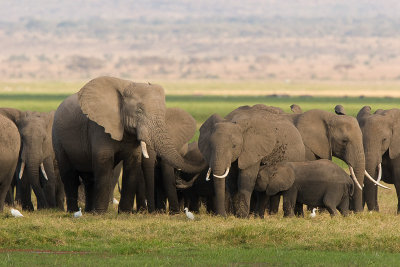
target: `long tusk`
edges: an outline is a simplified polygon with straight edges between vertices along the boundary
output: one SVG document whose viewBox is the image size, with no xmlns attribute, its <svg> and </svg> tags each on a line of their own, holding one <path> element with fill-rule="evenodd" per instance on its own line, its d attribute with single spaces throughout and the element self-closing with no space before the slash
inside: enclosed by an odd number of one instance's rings
<svg viewBox="0 0 400 267">
<path fill-rule="evenodd" d="M 361 191 L 362 189 L 362 187 L 358 181 L 355 175 L 355 174 L 353 169 L 350 165 L 349 168 L 351 175 L 352 178 L 356 184 L 360 189 Z"/>
<path fill-rule="evenodd" d="M 145 158 L 149 158 L 149 155 L 148 155 L 146 143 L 144 141 L 140 141 L 140 142 L 142 153 Z"/>
<path fill-rule="evenodd" d="M 229 166 L 226 170 L 226 171 L 222 176 L 214 175 L 216 174 L 212 175 L 217 178 L 224 178 L 228 175 L 230 168 Z"/>
<path fill-rule="evenodd" d="M 369 173 L 365 170 L 365 174 L 368 179 L 370 180 L 375 184 L 383 188 L 388 189 L 390 190 L 391 188 L 385 186 L 379 183 L 372 178 Z"/>
<path fill-rule="evenodd" d="M 22 177 L 24 170 L 25 166 L 25 162 L 22 162 L 21 165 L 18 177 L 20 178 L 18 179 L 22 179 Z"/>
<path fill-rule="evenodd" d="M 382 169 L 381 162 L 378 166 L 378 175 L 377 182 L 379 183 L 382 177 Z"/>
<path fill-rule="evenodd" d="M 211 172 L 211 166 L 208 170 L 206 177 L 206 181 L 210 181 L 210 177 L 209 179 Z"/>
<path fill-rule="evenodd" d="M 40 166 L 41 171 L 45 179 L 48 180 L 47 173 L 46 175 L 45 169 L 43 163 L 41 163 Z"/>
</svg>

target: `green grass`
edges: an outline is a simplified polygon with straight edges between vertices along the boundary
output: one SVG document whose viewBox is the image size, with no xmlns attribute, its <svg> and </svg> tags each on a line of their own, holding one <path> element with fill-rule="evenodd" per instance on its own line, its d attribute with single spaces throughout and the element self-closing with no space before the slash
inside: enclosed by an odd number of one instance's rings
<svg viewBox="0 0 400 267">
<path fill-rule="evenodd" d="M 81 219 L 73 219 L 70 214 L 57 211 L 37 211 L 30 213 L 24 212 L 25 218 L 16 219 L 10 216 L 8 208 L 0 216 L 0 265 L 25 266 L 29 265 L 96 266 L 109 266 L 113 264 L 130 265 L 260 265 L 264 264 L 285 266 L 290 265 L 332 266 L 355 265 L 396 266 L 400 259 L 400 219 L 396 216 L 397 202 L 395 190 L 386 191 L 380 190 L 379 197 L 381 212 L 352 215 L 346 218 L 339 217 L 331 219 L 328 214 L 322 214 L 311 220 L 307 213 L 305 218 L 283 218 L 281 212 L 276 216 L 270 216 L 263 220 L 255 219 L 220 218 L 207 215 L 203 209 L 196 217 L 196 221 L 187 221 L 184 215 L 117 214 L 116 208 L 112 206 L 107 214 L 94 216 L 85 213 Z M 326 97 L 268 97 L 273 87 L 280 84 L 270 84 L 266 94 L 258 96 L 209 96 L 196 93 L 208 85 L 212 94 L 217 90 L 223 92 L 227 85 L 239 92 L 246 82 L 233 83 L 205 82 L 198 84 L 191 82 L 169 82 L 168 84 L 167 106 L 183 108 L 193 115 L 198 122 L 198 126 L 213 113 L 218 113 L 223 116 L 232 110 L 242 105 L 251 105 L 259 103 L 280 107 L 288 112 L 291 104 L 296 103 L 306 110 L 317 108 L 332 111 L 336 104 L 342 104 L 350 115 L 356 115 L 359 109 L 365 105 L 369 105 L 374 109 L 399 107 L 400 99 L 394 98 Z M 0 83 L 0 106 L 30 110 L 47 111 L 56 109 L 63 99 L 80 88 L 84 84 L 80 82 L 7 83 Z M 250 82 L 253 89 L 258 90 L 266 83 Z M 346 87 L 335 84 L 334 89 Z M 356 89 L 366 86 L 355 84 Z M 311 93 L 318 89 L 314 86 Z"/>
</svg>

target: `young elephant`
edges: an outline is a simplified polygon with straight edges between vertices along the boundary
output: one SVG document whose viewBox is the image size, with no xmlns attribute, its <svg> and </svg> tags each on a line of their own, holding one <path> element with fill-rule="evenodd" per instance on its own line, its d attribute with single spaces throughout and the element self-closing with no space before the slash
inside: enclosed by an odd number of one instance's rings
<svg viewBox="0 0 400 267">
<path fill-rule="evenodd" d="M 265 191 L 267 195 L 276 195 L 282 191 L 284 216 L 293 216 L 296 203 L 305 204 L 312 206 L 325 207 L 329 212 L 333 216 L 337 214 L 336 208 L 340 211 L 343 216 L 347 216 L 349 211 L 349 202 L 354 190 L 353 182 L 344 170 L 329 160 L 322 159 L 322 160 L 303 162 L 294 162 L 280 163 L 271 167 L 262 167 L 259 172 L 256 184 L 256 190 L 261 191 Z"/>
</svg>

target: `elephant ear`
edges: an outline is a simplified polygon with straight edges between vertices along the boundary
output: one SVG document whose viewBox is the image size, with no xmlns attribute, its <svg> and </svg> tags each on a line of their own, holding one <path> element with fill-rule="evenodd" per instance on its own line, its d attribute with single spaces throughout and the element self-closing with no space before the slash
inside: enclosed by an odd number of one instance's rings
<svg viewBox="0 0 400 267">
<path fill-rule="evenodd" d="M 17 109 L 11 108 L 0 108 L 0 114 L 6 117 L 12 121 L 16 124 L 17 124 L 20 119 L 24 117 L 26 112 Z"/>
<path fill-rule="evenodd" d="M 167 129 L 169 134 L 172 138 L 173 143 L 176 149 L 181 149 L 185 144 L 189 142 L 194 135 L 196 130 L 196 120 L 186 111 L 179 108 L 166 108 L 166 121 Z"/>
<path fill-rule="evenodd" d="M 329 141 L 329 136 L 328 127 L 327 116 L 339 116 L 325 111 L 319 110 L 310 110 L 298 115 L 298 116 L 295 122 L 297 128 L 300 133 L 304 143 L 305 147 L 309 148 L 315 155 L 322 159 L 332 159 L 331 150 L 331 145 Z"/>
<path fill-rule="evenodd" d="M 79 103 L 82 110 L 83 114 L 87 115 L 88 118 L 104 128 L 106 133 L 110 134 L 112 139 L 119 141 L 122 140 L 124 132 L 121 115 L 121 99 L 123 90 L 130 85 L 133 85 L 133 82 L 112 77 L 100 77 L 92 80 L 82 87 L 78 94 Z"/>
<path fill-rule="evenodd" d="M 211 146 L 210 141 L 211 135 L 213 132 L 217 123 L 224 121 L 224 120 L 221 116 L 217 114 L 213 114 L 204 122 L 200 128 L 200 133 L 198 143 L 198 147 L 200 151 L 203 156 L 207 161 L 208 162 L 210 162 L 211 152 Z"/>
<path fill-rule="evenodd" d="M 246 169 L 260 161 L 263 158 L 271 153 L 276 145 L 277 139 L 273 131 L 267 127 L 271 124 L 265 119 L 259 118 L 249 118 L 242 121 L 234 121 L 237 123 L 244 129 L 243 138 L 243 143 L 242 152 L 238 159 L 238 167 L 241 169 Z"/>
<path fill-rule="evenodd" d="M 293 184 L 295 180 L 295 175 L 294 170 L 286 165 L 280 165 L 271 175 L 268 185 L 266 189 L 266 194 L 272 196 L 277 194 L 280 192 L 288 190 Z"/>
<path fill-rule="evenodd" d="M 396 158 L 400 156 L 400 110 L 398 109 L 393 109 L 386 112 L 390 115 L 393 121 L 392 134 L 391 142 L 389 146 L 389 157 L 392 159 Z"/>
</svg>

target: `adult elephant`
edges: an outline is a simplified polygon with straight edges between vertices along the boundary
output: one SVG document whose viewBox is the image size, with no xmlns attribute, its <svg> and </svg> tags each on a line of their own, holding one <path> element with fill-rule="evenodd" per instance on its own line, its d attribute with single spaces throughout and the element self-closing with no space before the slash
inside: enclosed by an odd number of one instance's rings
<svg viewBox="0 0 400 267">
<path fill-rule="evenodd" d="M 250 199 L 254 188 L 258 172 L 261 164 L 274 164 L 283 161 L 304 161 L 304 147 L 301 136 L 293 124 L 287 120 L 283 120 L 279 115 L 263 110 L 258 104 L 252 107 L 244 106 L 233 111 L 224 118 L 216 114 L 213 115 L 203 123 L 200 129 L 199 148 L 203 156 L 209 165 L 209 173 L 213 172 L 216 206 L 216 214 L 226 216 L 225 203 L 225 179 L 228 175 L 232 163 L 237 163 L 238 170 L 237 193 L 235 193 L 233 201 L 236 215 L 240 217 L 246 217 L 249 213 Z"/>
<path fill-rule="evenodd" d="M 343 160 L 349 167 L 351 175 L 358 181 L 351 203 L 352 209 L 356 212 L 362 211 L 362 186 L 364 181 L 365 161 L 362 135 L 361 130 L 356 119 L 353 117 L 345 115 L 338 115 L 334 113 L 322 110 L 314 109 L 298 114 L 288 114 L 283 116 L 294 124 L 300 133 L 306 150 L 306 160 L 328 159 L 331 160 L 333 156 Z"/>
<path fill-rule="evenodd" d="M 149 212 L 153 212 L 156 208 L 162 210 L 166 210 L 166 199 L 168 199 L 170 213 L 174 214 L 179 212 L 179 206 L 174 171 L 174 167 L 157 155 L 153 149 L 148 149 L 149 158 L 142 157 L 142 165 L 146 187 L 147 205 Z M 188 149 L 188 143 L 195 133 L 196 129 L 196 120 L 187 112 L 179 108 L 166 108 L 165 123 L 174 148 L 179 152 L 182 157 L 185 155 Z M 157 208 L 155 201 L 157 197 Z M 155 182 L 159 184 L 155 187 Z"/>
<path fill-rule="evenodd" d="M 4 207 L 4 202 L 12 181 L 18 160 L 19 153 L 20 147 L 20 138 L 18 130 L 14 123 L 5 115 L 2 115 L 0 111 L 0 164 L 1 168 L 0 177 L 0 211 L 3 211 Z"/>
<path fill-rule="evenodd" d="M 111 189 L 113 167 L 123 159 L 123 172 L 121 198 L 119 205 L 119 211 L 132 212 L 135 190 L 135 176 L 141 169 L 141 150 L 145 157 L 148 157 L 147 146 L 153 148 L 157 154 L 172 166 L 190 172 L 195 172 L 204 167 L 194 165 L 184 159 L 175 148 L 165 124 L 165 115 L 166 111 L 164 90 L 161 86 L 142 83 L 137 83 L 112 77 L 99 77 L 90 81 L 77 93 L 64 100 L 57 109 L 54 120 L 53 131 L 53 143 L 66 193 L 68 211 L 78 211 L 77 198 L 77 191 L 79 183 L 79 176 L 81 176 L 85 184 L 86 202 L 85 211 L 106 212 Z"/>
<path fill-rule="evenodd" d="M 379 207 L 377 199 L 377 188 L 374 184 L 375 180 L 372 177 L 377 177 L 376 183 L 382 180 L 395 186 L 398 199 L 398 204 L 397 213 L 400 213 L 400 109 L 378 110 L 372 115 L 370 106 L 364 106 L 359 112 L 357 116 L 363 135 L 364 148 L 366 160 L 366 177 L 371 179 L 366 181 L 363 192 L 364 200 L 369 210 L 379 211 Z"/>
<path fill-rule="evenodd" d="M 64 194 L 63 185 L 60 178 L 56 173 L 55 168 L 55 157 L 52 142 L 52 128 L 54 115 L 54 111 L 48 113 L 44 112 L 25 111 L 9 108 L 1 108 L 0 113 L 5 114 L 14 122 L 17 127 L 21 137 L 21 146 L 16 183 L 19 189 L 18 193 L 20 198 L 23 210 L 34 210 L 31 198 L 31 187 L 36 195 L 38 209 L 47 208 L 58 208 L 64 211 Z"/>
</svg>

